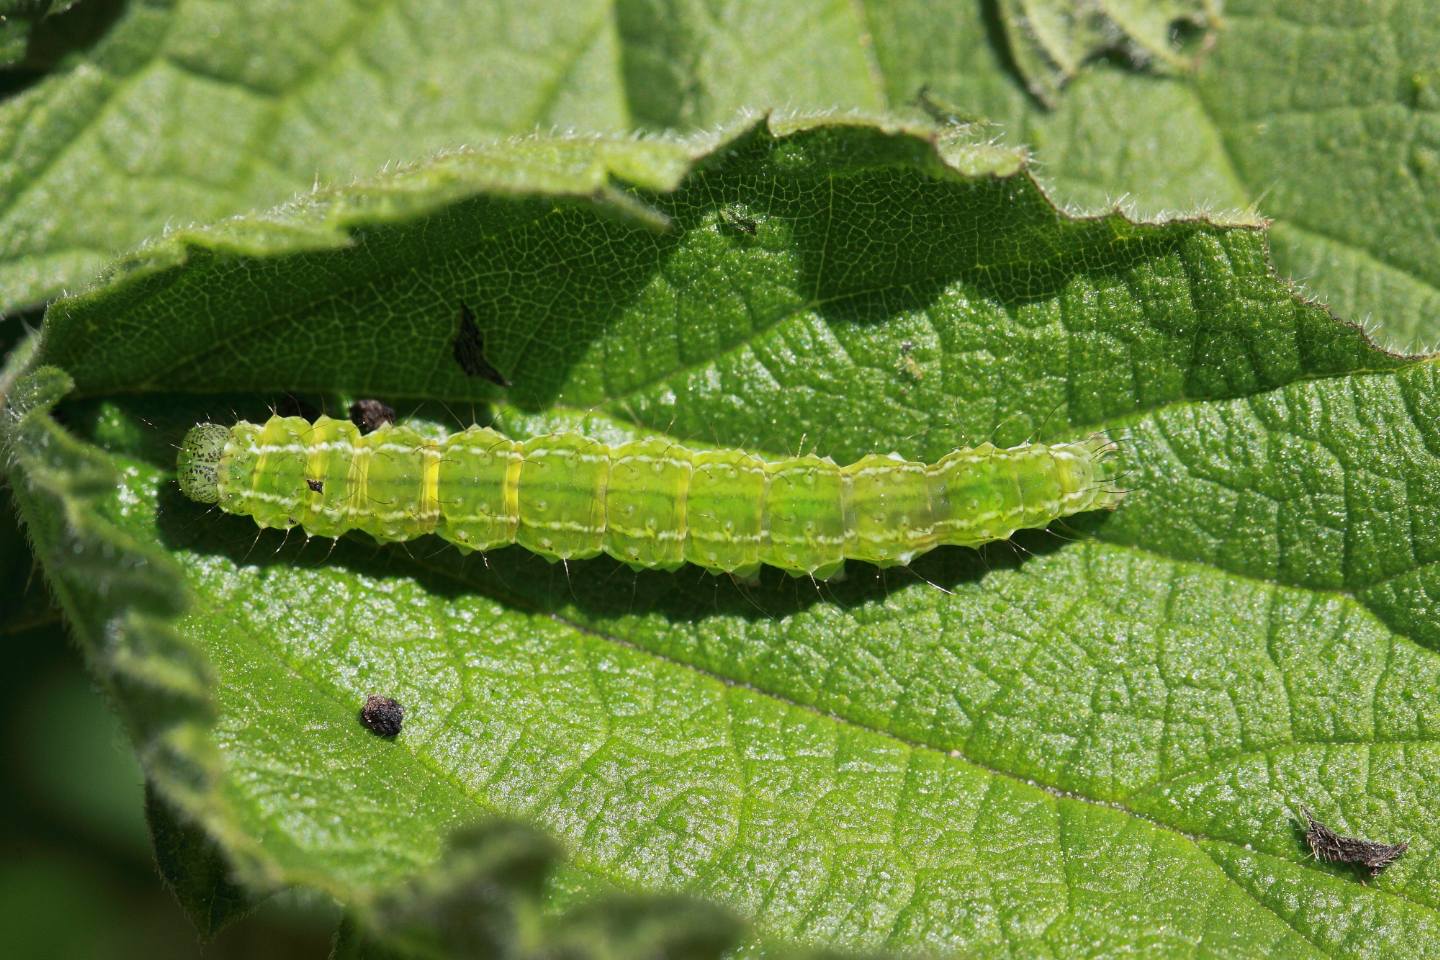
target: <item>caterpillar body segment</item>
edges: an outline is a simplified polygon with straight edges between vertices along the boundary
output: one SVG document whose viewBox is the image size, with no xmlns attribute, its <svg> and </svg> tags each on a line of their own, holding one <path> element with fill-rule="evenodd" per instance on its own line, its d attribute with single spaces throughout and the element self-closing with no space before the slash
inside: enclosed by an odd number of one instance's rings
<svg viewBox="0 0 1440 960">
<path fill-rule="evenodd" d="M 365 436 L 349 421 L 275 416 L 265 423 L 199 424 L 186 435 L 177 462 L 181 490 L 190 497 L 254 519 L 261 527 L 302 527 L 311 535 L 333 537 L 358 529 L 383 542 L 406 540 L 433 533 L 467 551 L 518 544 L 553 561 L 608 554 L 638 569 L 675 569 L 688 562 L 718 573 L 753 576 L 762 564 L 820 578 L 836 574 L 848 558 L 882 565 L 902 564 L 940 545 L 978 546 L 1074 513 L 1116 507 L 1120 501 L 1107 438 L 1097 435 L 1078 442 L 961 448 L 930 464 L 872 453 L 845 467 L 816 456 L 769 460 L 734 449 L 693 450 L 658 437 L 611 446 L 573 432 L 514 441 L 488 428 L 475 427 L 436 442 L 406 426 L 384 426 Z"/>
</svg>

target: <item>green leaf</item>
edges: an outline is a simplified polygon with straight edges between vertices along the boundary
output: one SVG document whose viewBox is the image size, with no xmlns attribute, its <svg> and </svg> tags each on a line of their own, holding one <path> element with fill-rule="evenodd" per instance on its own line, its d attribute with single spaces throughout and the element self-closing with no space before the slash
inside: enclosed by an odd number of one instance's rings
<svg viewBox="0 0 1440 960">
<path fill-rule="evenodd" d="M 54 367 L 33 367 L 37 338 L 28 339 L 11 353 L 0 373 L 0 456 L 14 503 L 55 600 L 61 606 L 93 672 L 100 678 L 131 739 L 147 776 L 175 808 L 204 823 L 233 860 L 246 863 L 247 880 L 258 889 L 274 885 L 268 859 L 253 854 L 254 841 L 228 825 L 235 821 L 214 785 L 220 758 L 210 735 L 213 721 L 208 654 L 176 631 L 173 622 L 187 602 L 180 570 L 149 533 L 138 538 L 96 509 L 101 500 L 114 497 L 121 483 L 113 459 L 62 430 L 48 412 L 73 385 L 69 377 Z"/>
<path fill-rule="evenodd" d="M 674 15 L 662 6 L 589 0 L 505 0 L 468 5 L 461 14 L 450 2 L 225 4 L 199 0 L 134 0 L 103 39 L 70 66 L 0 105 L 0 306 L 4 311 L 82 284 L 112 256 L 163 230 L 270 206 L 318 183 L 343 183 L 394 162 L 507 134 L 550 128 L 615 131 L 701 126 L 729 118 L 742 106 L 880 106 L 863 45 L 859 12 L 845 2 L 774 6 L 759 18 L 739 7 L 713 15 L 698 9 Z"/>
<path fill-rule="evenodd" d="M 1336 0 L 1301 7 L 1276 7 L 1252 2 L 1225 7 L 1232 29 L 1197 79 L 1198 104 L 1211 118 L 1235 176 L 1266 215 L 1277 218 L 1271 244 L 1281 270 L 1301 279 L 1343 315 L 1375 324 L 1389 343 L 1430 348 L 1440 339 L 1440 240 L 1432 225 L 1440 210 L 1440 131 L 1433 118 L 1440 96 L 1440 10 L 1422 1 L 1402 3 L 1378 18 L 1366 3 Z"/>
<path fill-rule="evenodd" d="M 605 896 L 574 907 L 560 917 L 545 917 L 540 906 L 544 888 L 558 861 L 554 843 L 523 824 L 497 822 L 457 832 L 448 842 L 444 860 L 429 874 L 364 906 L 358 918 L 341 929 L 335 957 L 417 957 L 573 958 L 577 960 L 666 960 L 715 960 L 737 945 L 743 927 L 729 911 L 681 897 Z"/>
<path fill-rule="evenodd" d="M 56 621 L 24 536 L 17 524 L 9 492 L 0 485 L 0 612 L 0 635 L 12 634 Z"/>
<path fill-rule="evenodd" d="M 1270 243 L 1280 273 L 1300 280 L 1339 313 L 1377 327 L 1386 342 L 1405 347 L 1434 344 L 1440 334 L 1440 238 L 1430 226 L 1440 215 L 1440 149 L 1432 116 L 1440 80 L 1440 11 L 1426 0 L 1403 0 L 1380 15 L 1367 0 L 1319 0 L 1298 4 L 1275 0 L 1230 0 L 1192 74 L 1162 76 L 1100 61 L 1081 70 L 1049 111 L 1026 95 L 994 36 L 1015 36 L 1015 18 L 986 22 L 982 4 L 942 7 L 917 0 L 875 6 L 869 22 L 889 104 L 898 108 L 924 86 L 969 113 L 990 117 L 1010 137 L 1033 147 L 1048 186 L 1059 201 L 1088 209 L 1106 209 L 1119 199 L 1135 215 L 1182 214 L 1195 210 L 1255 209 L 1275 221 Z M 1022 41 L 1018 71 L 1029 78 Z"/>
<path fill-rule="evenodd" d="M 569 858 L 546 885 L 547 907 L 560 912 L 613 889 L 694 895 L 740 913 L 758 943 L 1025 954 L 1422 955 L 1440 939 L 1436 760 L 1440 627 L 1432 608 L 1440 543 L 1440 395 L 1435 360 L 1387 355 L 1272 276 L 1260 230 L 1193 219 L 1159 226 L 1057 213 L 1008 153 L 857 123 L 771 121 L 715 142 L 530 140 L 458 154 L 217 228 L 179 232 L 128 259 L 91 293 L 55 304 L 28 368 L 59 363 L 76 384 L 63 416 L 84 446 L 44 415 L 66 378 L 42 367 L 12 392 L 4 429 L 19 503 L 49 578 L 135 728 L 158 789 L 187 802 L 252 888 L 299 882 L 358 905 L 427 875 L 451 832 L 486 814 L 522 818 L 558 838 Z M 289 541 L 183 500 L 172 486 L 174 443 L 196 419 L 258 417 L 292 389 L 337 412 L 350 397 L 376 395 L 442 423 L 490 401 L 497 425 L 517 436 L 560 427 L 788 453 L 806 444 L 845 461 L 869 450 L 932 457 L 965 443 L 1110 433 L 1120 444 L 1132 493 L 1121 509 L 980 552 L 942 548 L 905 570 L 860 569 L 823 587 L 774 573 L 752 589 L 694 572 L 634 574 L 607 559 L 552 567 L 514 548 L 467 560 L 428 541 L 405 548 Z M 1301 803 L 1339 831 L 1411 842 L 1410 853 L 1372 884 L 1310 859 L 1292 819 Z M 516 385 L 509 392 L 463 377 L 450 351 L 460 303 L 475 309 L 490 358 Z M 406 705 L 406 729 L 392 742 L 366 732 L 355 713 L 372 692 Z M 182 581 L 194 605 L 172 625 Z M 192 756 L 200 777 L 173 775 Z"/>
<path fill-rule="evenodd" d="M 1092 5 L 1093 16 L 1068 17 L 1075 5 L 1025 0 L 996 4 L 915 0 L 863 5 L 825 1 L 712 8 L 701 5 L 489 3 L 463 17 L 435 0 L 406 4 L 403 11 L 373 4 L 224 5 L 196 0 L 136 0 L 95 48 L 0 107 L 0 197 L 0 311 L 78 287 L 113 255 L 160 231 L 277 203 L 317 181 L 341 183 L 393 161 L 506 133 L 556 126 L 601 131 L 706 127 L 747 108 L 836 106 L 907 112 L 923 87 L 1035 148 L 1057 200 L 1094 210 L 1124 198 L 1135 214 L 1254 209 L 1277 222 L 1270 238 L 1277 265 L 1345 316 L 1362 320 L 1399 348 L 1440 341 L 1440 239 L 1429 226 L 1440 216 L 1440 149 L 1430 116 L 1440 88 L 1440 15 L 1427 0 L 1404 0 L 1382 17 L 1368 0 L 1230 0 L 1220 18 L 1205 0 Z M 1171 25 L 1199 18 L 1209 27 L 1178 45 Z M 1094 58 L 1117 45 L 1124 63 Z M 1048 110 L 1029 90 L 1054 100 Z"/>
<path fill-rule="evenodd" d="M 11 635 L 58 622 L 58 616 L 46 593 L 44 582 L 25 536 L 19 525 L 9 491 L 0 472 L 0 635 Z M 0 325 L 0 370 L 5 369 L 5 359 L 16 345 L 11 336 L 18 338 L 22 328 L 17 324 Z M 3 409 L 4 392 L 0 389 L 0 409 Z"/>
<path fill-rule="evenodd" d="M 224 852 L 199 823 L 193 822 L 179 809 L 152 787 L 145 790 L 145 811 L 157 865 L 165 882 L 202 938 L 209 940 L 226 925 L 248 913 L 254 907 L 254 900 L 241 885 L 236 883 Z"/>
</svg>

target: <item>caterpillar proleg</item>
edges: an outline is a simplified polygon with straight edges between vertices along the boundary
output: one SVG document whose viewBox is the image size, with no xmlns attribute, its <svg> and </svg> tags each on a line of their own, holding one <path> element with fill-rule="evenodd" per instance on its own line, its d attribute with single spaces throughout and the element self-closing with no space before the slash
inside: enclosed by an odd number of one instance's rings
<svg viewBox="0 0 1440 960">
<path fill-rule="evenodd" d="M 766 563 L 798 576 L 830 577 L 850 558 L 884 566 L 906 563 L 941 544 L 975 546 L 1076 513 L 1116 507 L 1120 501 L 1108 438 L 1098 434 L 1077 442 L 960 448 L 930 464 L 872 453 L 845 467 L 814 455 L 768 460 L 737 449 L 690 449 L 659 437 L 614 445 L 566 432 L 515 442 L 488 428 L 473 427 L 437 442 L 404 425 L 387 425 L 365 436 L 349 421 L 275 416 L 262 425 L 200 423 L 186 435 L 177 460 L 180 488 L 189 497 L 274 528 L 303 527 L 310 535 L 332 537 L 359 529 L 386 543 L 434 533 L 465 551 L 517 544 L 552 561 L 608 554 L 637 569 L 676 569 L 686 562 L 747 578 Z"/>
</svg>

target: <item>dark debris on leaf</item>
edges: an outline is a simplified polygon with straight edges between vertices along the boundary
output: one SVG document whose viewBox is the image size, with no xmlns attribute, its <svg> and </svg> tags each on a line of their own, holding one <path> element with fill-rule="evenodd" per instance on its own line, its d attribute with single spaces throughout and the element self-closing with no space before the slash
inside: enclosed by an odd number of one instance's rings
<svg viewBox="0 0 1440 960">
<path fill-rule="evenodd" d="M 394 409 L 381 401 L 367 398 L 357 400 L 349 406 L 349 419 L 360 431 L 362 435 L 371 433 L 381 427 L 395 422 L 396 416 Z"/>
<path fill-rule="evenodd" d="M 1368 868 L 1371 877 L 1376 877 L 1408 851 L 1408 843 L 1389 844 L 1341 835 L 1315 820 L 1308 808 L 1301 808 L 1306 822 L 1304 836 L 1313 856 L 1320 861 L 1349 864 Z"/>
<path fill-rule="evenodd" d="M 404 708 L 394 699 L 370 694 L 360 712 L 360 718 L 363 725 L 378 736 L 392 738 L 398 735 L 401 730 L 404 716 Z"/>
<path fill-rule="evenodd" d="M 500 387 L 510 387 L 510 381 L 490 363 L 486 356 L 483 334 L 476 323 L 474 313 L 462 302 L 461 307 L 459 328 L 453 340 L 453 351 L 456 361 L 467 376 L 480 377 Z"/>
</svg>

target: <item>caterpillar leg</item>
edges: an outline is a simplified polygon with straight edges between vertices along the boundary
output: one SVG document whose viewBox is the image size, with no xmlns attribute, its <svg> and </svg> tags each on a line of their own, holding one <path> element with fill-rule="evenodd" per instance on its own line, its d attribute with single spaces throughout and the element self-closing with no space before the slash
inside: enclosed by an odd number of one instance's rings
<svg viewBox="0 0 1440 960">
<path fill-rule="evenodd" d="M 757 562 L 730 570 L 712 570 L 711 572 L 717 575 L 724 574 L 730 576 L 732 580 L 741 585 L 749 587 L 759 586 L 761 565 Z"/>
<path fill-rule="evenodd" d="M 916 554 L 913 550 L 895 557 L 880 559 L 871 561 L 874 565 L 882 569 L 894 567 L 907 566 L 915 558 Z"/>
<path fill-rule="evenodd" d="M 632 561 L 622 561 L 631 569 L 638 572 L 649 570 L 658 570 L 666 572 L 674 572 L 684 566 L 684 562 L 647 563 Z"/>
<path fill-rule="evenodd" d="M 840 560 L 825 564 L 811 571 L 790 569 L 785 570 L 792 578 L 807 578 L 820 581 L 843 578 L 844 560 Z"/>
</svg>

